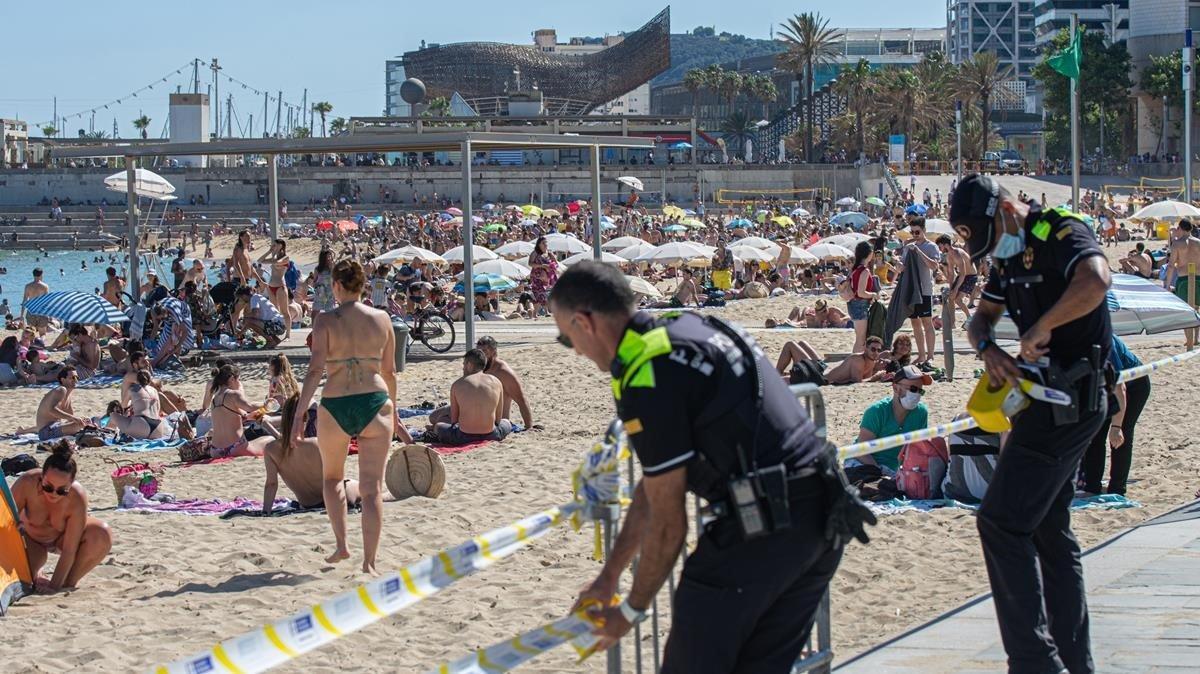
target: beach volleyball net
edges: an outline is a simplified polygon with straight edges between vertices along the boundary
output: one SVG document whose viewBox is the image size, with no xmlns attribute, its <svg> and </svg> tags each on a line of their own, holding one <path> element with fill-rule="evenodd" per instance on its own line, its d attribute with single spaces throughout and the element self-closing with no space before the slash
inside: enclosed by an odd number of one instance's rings
<svg viewBox="0 0 1200 674">
<path fill-rule="evenodd" d="M 790 203 L 812 203 L 818 195 L 828 200 L 833 196 L 832 191 L 827 188 L 806 188 L 759 190 L 740 190 L 723 188 L 717 190 L 714 195 L 716 202 L 722 205 L 748 205 L 779 201 Z"/>
</svg>

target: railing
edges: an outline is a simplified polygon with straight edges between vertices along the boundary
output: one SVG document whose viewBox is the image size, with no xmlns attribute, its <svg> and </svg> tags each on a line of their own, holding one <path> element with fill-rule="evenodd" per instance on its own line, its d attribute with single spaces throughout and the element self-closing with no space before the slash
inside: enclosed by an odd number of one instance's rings
<svg viewBox="0 0 1200 674">
<path fill-rule="evenodd" d="M 633 650 L 633 671 L 639 674 L 657 674 L 661 668 L 663 640 L 661 634 L 662 617 L 673 611 L 673 600 L 685 556 L 681 554 L 666 582 L 666 611 L 660 601 L 662 592 L 652 601 L 647 622 L 634 625 L 631 643 L 628 639 L 608 650 L 606 674 L 623 674 L 621 648 L 628 645 Z M 818 609 L 808 642 L 792 669 L 793 674 L 809 672 L 828 674 L 833 658 L 831 631 L 831 614 L 830 595 L 827 589 Z M 816 428 L 818 437 L 824 440 L 826 433 L 825 406 L 820 389 L 811 383 L 791 386 L 791 390 L 804 405 Z M 601 515 L 605 552 L 609 552 L 617 522 Z M 627 483 L 632 491 L 636 483 L 635 462 L 631 455 L 627 462 Z M 701 533 L 700 503 L 697 497 L 694 502 L 696 536 Z M 643 638 L 643 625 L 650 629 L 649 640 Z M 632 567 L 636 575 L 637 565 L 636 558 Z"/>
</svg>

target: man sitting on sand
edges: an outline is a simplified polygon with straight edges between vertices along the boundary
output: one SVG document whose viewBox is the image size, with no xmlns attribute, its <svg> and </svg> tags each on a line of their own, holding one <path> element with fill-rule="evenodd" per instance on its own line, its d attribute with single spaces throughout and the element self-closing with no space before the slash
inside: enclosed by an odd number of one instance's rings
<svg viewBox="0 0 1200 674">
<path fill-rule="evenodd" d="M 265 446 L 264 454 L 266 473 L 266 480 L 264 487 L 262 511 L 264 515 L 270 514 L 277 491 L 280 477 L 303 508 L 324 507 L 322 485 L 322 461 L 316 437 L 306 437 L 294 442 L 290 433 L 285 432 Z M 286 400 L 281 408 L 281 428 L 288 429 L 293 428 L 299 396 L 295 394 Z M 345 479 L 343 485 L 348 507 L 361 505 L 361 497 L 357 480 Z"/>
<path fill-rule="evenodd" d="M 82 578 L 105 559 L 112 547 L 112 534 L 107 524 L 89 515 L 87 491 L 75 480 L 77 469 L 71 445 L 64 439 L 56 445 L 40 469 L 32 469 L 22 474 L 12 486 L 20 530 L 25 543 L 27 557 L 37 593 L 51 594 L 66 588 L 74 588 Z M 40 573 L 47 561 L 48 553 L 57 553 L 59 557 L 53 575 L 48 579 Z"/>
<path fill-rule="evenodd" d="M 922 399 L 927 387 L 933 383 L 932 377 L 911 364 L 900 369 L 892 383 L 892 395 L 873 403 L 864 411 L 860 424 L 860 430 L 856 441 L 861 442 L 922 429 L 928 427 L 928 410 Z M 899 447 L 861 456 L 857 460 L 863 464 L 878 465 L 892 473 L 899 469 Z"/>
<path fill-rule="evenodd" d="M 511 409 L 513 402 L 518 406 L 524 428 L 534 428 L 532 412 L 525 396 L 521 380 L 515 372 L 506 362 L 499 359 L 497 354 L 498 344 L 494 337 L 484 336 L 476 340 L 476 348 L 484 354 L 486 361 L 484 372 L 495 377 L 502 383 L 503 391 L 502 416 L 506 419 L 511 419 Z"/>
<path fill-rule="evenodd" d="M 1140 242 L 1136 244 L 1134 251 L 1130 252 L 1128 256 L 1119 260 L 1120 268 L 1122 273 L 1132 274 L 1147 279 L 1152 279 L 1153 261 L 1150 255 L 1146 252 L 1144 243 Z"/>
<path fill-rule="evenodd" d="M 656 303 L 653 308 L 683 308 L 690 304 L 700 308 L 708 298 L 700 293 L 692 269 L 684 266 L 678 287 L 674 295 L 668 301 Z"/>
<path fill-rule="evenodd" d="M 429 430 L 437 442 L 454 446 L 487 440 L 502 440 L 512 431 L 511 423 L 503 417 L 504 389 L 499 379 L 482 371 L 486 365 L 486 358 L 480 349 L 470 349 L 463 357 L 463 376 L 452 384 L 450 394 L 450 413 L 449 422 L 439 422 L 430 426 Z"/>
<path fill-rule="evenodd" d="M 74 435 L 88 427 L 95 426 L 90 420 L 76 415 L 73 409 L 72 395 L 78 380 L 78 375 L 74 367 L 67 366 L 60 369 L 57 374 L 58 386 L 45 394 L 39 405 L 36 415 L 35 427 L 18 429 L 18 434 L 37 433 L 39 440 L 44 441 Z"/>
<path fill-rule="evenodd" d="M 852 321 L 839 309 L 830 305 L 826 299 L 817 299 L 811 312 L 798 305 L 792 309 L 786 320 L 766 319 L 765 326 L 769 328 L 782 327 L 805 328 L 853 328 Z"/>
</svg>

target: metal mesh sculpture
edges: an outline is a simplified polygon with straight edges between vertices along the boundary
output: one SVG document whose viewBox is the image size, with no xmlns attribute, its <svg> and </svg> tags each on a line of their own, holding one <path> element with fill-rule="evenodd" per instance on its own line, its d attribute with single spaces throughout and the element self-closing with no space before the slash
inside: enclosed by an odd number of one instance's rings
<svg viewBox="0 0 1200 674">
<path fill-rule="evenodd" d="M 476 42 L 445 45 L 405 53 L 402 58 L 406 76 L 417 78 L 424 82 L 430 97 L 449 96 L 456 92 L 469 101 L 505 96 L 510 91 L 514 69 L 519 68 L 522 81 L 536 84 L 551 109 L 555 100 L 585 102 L 590 107 L 613 100 L 645 83 L 670 66 L 670 10 L 669 6 L 635 32 L 625 35 L 622 42 L 596 53 L 584 55 L 545 53 L 532 46 Z"/>
</svg>

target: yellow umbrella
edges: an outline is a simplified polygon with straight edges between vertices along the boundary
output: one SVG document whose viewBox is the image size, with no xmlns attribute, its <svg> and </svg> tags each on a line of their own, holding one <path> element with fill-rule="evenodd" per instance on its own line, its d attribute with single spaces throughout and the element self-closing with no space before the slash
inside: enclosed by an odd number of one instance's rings
<svg viewBox="0 0 1200 674">
<path fill-rule="evenodd" d="M 521 207 L 523 213 L 528 216 L 534 216 L 539 217 L 543 215 L 543 210 L 539 207 L 532 204 L 528 204 Z"/>
<path fill-rule="evenodd" d="M 695 218 L 688 218 L 684 220 L 680 223 L 688 227 L 697 228 L 703 228 L 707 226 L 704 223 Z"/>
<path fill-rule="evenodd" d="M 555 209 L 546 209 L 541 211 L 541 214 L 546 217 L 561 217 L 561 213 Z"/>
<path fill-rule="evenodd" d="M 682 218 L 685 214 L 682 209 L 676 206 L 672 206 L 664 206 L 662 210 L 665 217 Z"/>
<path fill-rule="evenodd" d="M 791 217 L 785 216 L 779 216 L 772 218 L 772 222 L 782 226 L 794 226 L 794 222 Z"/>
</svg>

